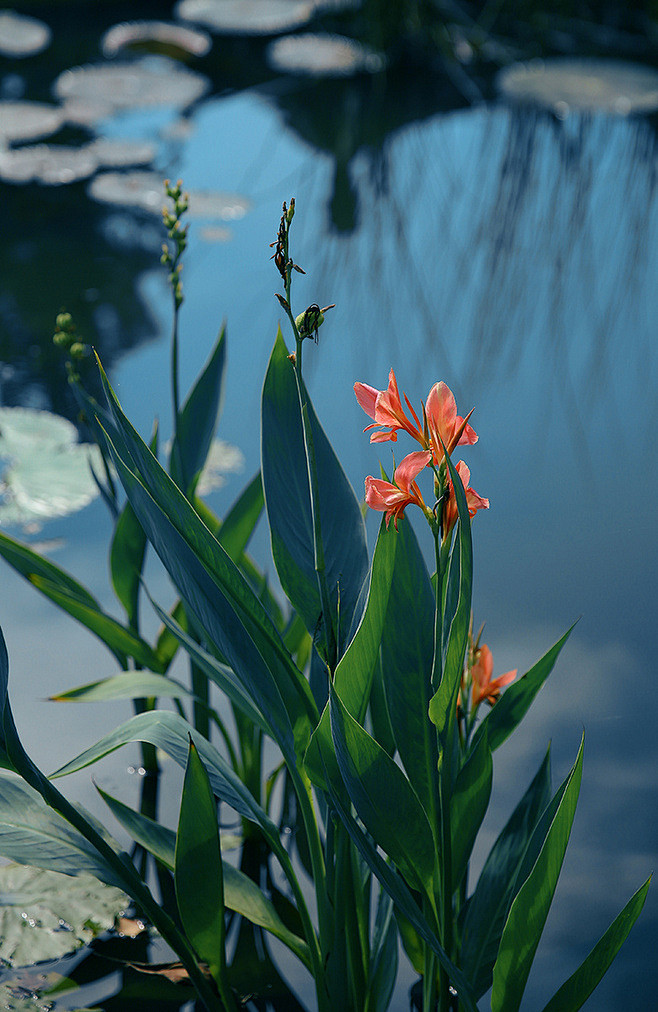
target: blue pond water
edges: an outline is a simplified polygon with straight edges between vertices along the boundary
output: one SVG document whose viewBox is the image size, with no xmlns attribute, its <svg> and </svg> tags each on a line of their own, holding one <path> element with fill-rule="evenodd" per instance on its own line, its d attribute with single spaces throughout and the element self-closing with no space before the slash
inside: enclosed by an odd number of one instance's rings
<svg viewBox="0 0 658 1012">
<path fill-rule="evenodd" d="M 476 560 L 475 625 L 484 621 L 497 672 L 526 668 L 579 618 L 570 641 L 523 727 L 497 755 L 493 805 L 476 859 L 477 866 L 551 743 L 556 783 L 567 773 L 585 728 L 585 768 L 580 803 L 555 902 L 528 988 L 525 1008 L 541 1008 L 656 864 L 657 744 L 654 720 L 658 471 L 654 435 L 657 420 L 658 228 L 655 132 L 645 119 L 573 114 L 564 121 L 497 103 L 427 115 L 388 134 L 378 146 L 346 144 L 350 163 L 295 126 L 295 113 L 279 93 L 256 88 L 207 98 L 191 112 L 185 136 L 160 148 L 158 168 L 191 188 L 236 191 L 252 203 L 248 214 L 230 225 L 231 241 L 209 244 L 194 223 L 184 273 L 186 300 L 182 314 L 183 388 L 204 362 L 222 318 L 228 321 L 229 367 L 221 437 L 242 450 L 246 468 L 212 499 L 220 512 L 259 465 L 259 392 L 278 322 L 278 276 L 269 258 L 283 199 L 297 198 L 292 254 L 308 273 L 295 277 L 295 307 L 336 302 L 315 346 L 305 348 L 307 379 L 315 406 L 356 490 L 391 459 L 388 446 L 370 446 L 351 387 L 356 379 L 384 388 L 390 366 L 416 405 L 438 378 L 450 384 L 462 414 L 474 407 L 479 444 L 464 451 L 475 488 L 492 503 L 474 522 Z M 113 673 L 112 660 L 15 577 L 2 571 L 0 613 L 12 663 L 11 685 L 18 726 L 38 762 L 51 769 L 128 715 L 128 707 L 56 708 L 40 701 L 51 692 Z M 154 265 L 138 281 L 154 339 L 115 356 L 110 375 L 129 417 L 147 434 L 155 412 L 168 433 L 169 302 L 163 277 Z M 621 955 L 587 1007 L 605 1012 L 647 1009 L 656 993 L 657 900 L 651 892 L 644 913 Z M 109 602 L 104 573 L 108 522 L 98 501 L 74 517 L 48 522 L 40 536 L 65 541 L 55 558 Z M 153 225 L 107 210 L 100 227 L 135 248 L 151 239 Z M 107 134 L 155 137 L 160 118 L 133 112 L 104 124 Z M 134 786 L 115 764 L 103 767 L 102 782 L 128 796 Z M 72 789 L 89 801 L 88 777 L 78 777 Z M 262 532 L 254 549 L 264 562 L 268 546 Z M 153 584 L 166 597 L 166 585 L 153 566 Z M 343 218 L 334 209 L 339 189 Z"/>
</svg>

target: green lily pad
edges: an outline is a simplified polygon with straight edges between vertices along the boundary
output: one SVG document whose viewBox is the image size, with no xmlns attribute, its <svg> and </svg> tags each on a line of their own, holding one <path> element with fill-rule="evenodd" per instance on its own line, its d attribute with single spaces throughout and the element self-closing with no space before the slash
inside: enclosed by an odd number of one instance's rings
<svg viewBox="0 0 658 1012">
<path fill-rule="evenodd" d="M 23 966 L 59 958 L 89 943 L 100 933 L 112 927 L 116 916 L 129 905 L 130 901 L 122 891 L 102 883 L 90 875 L 84 874 L 74 877 L 43 869 L 14 864 L 0 867 L 0 958 L 13 966 Z"/>
<path fill-rule="evenodd" d="M 90 463 L 99 474 L 102 468 L 98 447 L 77 443 L 77 430 L 69 421 L 49 412 L 15 407 L 2 407 L 0 411 L 0 524 L 23 524 L 69 514 L 83 508 L 99 493 L 90 469 Z"/>
</svg>

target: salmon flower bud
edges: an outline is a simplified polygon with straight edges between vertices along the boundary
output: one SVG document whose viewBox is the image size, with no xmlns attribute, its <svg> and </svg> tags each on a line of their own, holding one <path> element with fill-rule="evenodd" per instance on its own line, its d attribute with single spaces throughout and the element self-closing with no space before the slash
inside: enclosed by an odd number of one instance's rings
<svg viewBox="0 0 658 1012">
<path fill-rule="evenodd" d="M 400 428 L 407 432 L 426 449 L 428 445 L 419 421 L 405 394 L 404 399 L 413 421 L 406 414 L 401 402 L 397 382 L 392 368 L 389 374 L 389 383 L 386 390 L 380 391 L 368 385 L 358 382 L 354 384 L 354 390 L 358 402 L 365 412 L 374 420 L 374 424 L 367 426 L 365 430 L 374 429 L 381 430 L 371 433 L 370 442 L 397 441 L 397 432 Z"/>
<path fill-rule="evenodd" d="M 473 444 L 477 441 L 478 437 L 474 430 L 468 423 L 471 412 L 465 419 L 458 415 L 454 396 L 448 386 L 442 381 L 435 384 L 429 393 L 425 407 L 425 412 L 434 462 L 439 465 L 444 456 L 442 444 L 446 447 L 449 456 L 457 445 Z"/>
<path fill-rule="evenodd" d="M 472 708 L 475 709 L 481 702 L 485 701 L 492 706 L 497 700 L 500 694 L 500 690 L 514 680 L 517 673 L 517 669 L 508 672 L 492 680 L 493 666 L 493 658 L 490 650 L 485 643 L 475 651 L 473 664 L 471 668 L 472 690 Z"/>
<path fill-rule="evenodd" d="M 406 456 L 394 472 L 394 483 L 368 476 L 365 480 L 366 502 L 370 508 L 385 513 L 387 529 L 393 516 L 395 529 L 398 530 L 398 520 L 404 513 L 405 508 L 412 504 L 418 505 L 423 511 L 428 519 L 432 517 L 432 513 L 425 503 L 415 479 L 420 471 L 427 465 L 432 455 L 427 451 L 416 451 Z"/>
<path fill-rule="evenodd" d="M 470 470 L 464 461 L 459 461 L 456 466 L 456 470 L 464 487 L 469 515 L 472 518 L 479 509 L 488 509 L 490 505 L 489 500 L 482 497 L 469 486 L 470 476 Z M 458 509 L 452 481 L 448 475 L 448 484 L 449 488 L 448 497 L 444 507 L 442 523 L 443 529 L 443 541 L 447 540 L 458 519 Z"/>
</svg>

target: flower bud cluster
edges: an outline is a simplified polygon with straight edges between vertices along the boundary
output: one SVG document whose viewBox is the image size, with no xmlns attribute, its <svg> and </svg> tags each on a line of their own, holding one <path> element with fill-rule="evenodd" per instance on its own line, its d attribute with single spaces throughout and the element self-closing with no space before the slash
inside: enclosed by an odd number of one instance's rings
<svg viewBox="0 0 658 1012">
<path fill-rule="evenodd" d="M 176 310 L 183 302 L 182 284 L 180 278 L 182 267 L 180 260 L 187 246 L 188 225 L 181 225 L 182 215 L 189 209 L 189 195 L 183 192 L 181 179 L 174 186 L 166 179 L 164 183 L 166 196 L 173 202 L 173 210 L 166 206 L 162 210 L 163 223 L 166 229 L 171 244 L 163 243 L 162 248 L 161 263 L 169 268 L 168 280 L 173 292 Z"/>
<path fill-rule="evenodd" d="M 55 331 L 53 337 L 53 344 L 67 353 L 68 357 L 66 368 L 70 379 L 74 380 L 78 378 L 76 363 L 90 355 L 90 347 L 79 339 L 71 314 L 63 311 L 57 315 L 55 323 Z"/>
</svg>

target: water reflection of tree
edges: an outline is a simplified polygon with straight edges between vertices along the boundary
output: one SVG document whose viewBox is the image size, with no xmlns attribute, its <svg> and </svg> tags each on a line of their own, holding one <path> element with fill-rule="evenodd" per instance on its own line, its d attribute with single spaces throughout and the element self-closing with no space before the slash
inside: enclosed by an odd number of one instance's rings
<svg viewBox="0 0 658 1012">
<path fill-rule="evenodd" d="M 138 276 L 146 269 L 157 264 L 159 234 L 156 221 L 141 246 L 139 222 L 131 222 L 130 235 L 112 241 L 107 212 L 86 197 L 81 186 L 53 188 L 30 186 L 11 188 L 11 199 L 5 202 L 4 239 L 0 256 L 0 399 L 7 405 L 21 404 L 50 409 L 71 417 L 76 405 L 68 392 L 61 354 L 52 345 L 55 317 L 64 307 L 73 314 L 82 339 L 96 346 L 108 368 L 123 351 L 156 334 L 155 324 L 137 291 Z"/>
<path fill-rule="evenodd" d="M 614 389 L 621 372 L 640 389 L 654 364 L 656 212 L 655 136 L 649 123 L 639 119 L 573 116 L 562 124 L 546 114 L 487 105 L 467 112 L 439 116 L 427 123 L 414 125 L 386 143 L 377 154 L 361 152 L 350 165 L 350 177 L 361 207 L 360 225 L 353 235 L 332 236 L 325 244 L 322 270 L 337 278 L 349 274 L 349 288 L 332 294 L 350 319 L 367 321 L 367 334 L 356 343 L 357 369 L 385 353 L 387 364 L 411 344 L 423 361 L 429 354 L 455 377 L 467 377 L 470 390 L 523 369 L 530 356 L 537 375 L 544 375 L 546 398 L 557 385 L 577 390 L 581 413 L 600 406 L 602 391 Z"/>
</svg>

